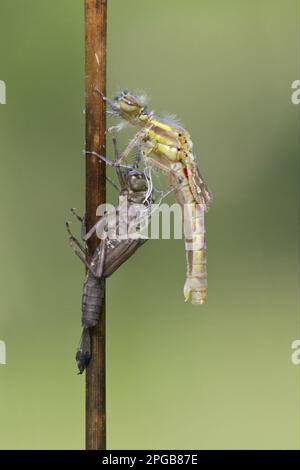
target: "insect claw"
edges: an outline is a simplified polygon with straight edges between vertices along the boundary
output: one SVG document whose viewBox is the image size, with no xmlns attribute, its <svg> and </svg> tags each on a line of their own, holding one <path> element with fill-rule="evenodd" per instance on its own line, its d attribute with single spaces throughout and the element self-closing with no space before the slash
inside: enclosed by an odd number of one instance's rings
<svg viewBox="0 0 300 470">
<path fill-rule="evenodd" d="M 112 108 L 112 112 L 114 113 L 119 111 L 118 106 L 117 108 L 115 104 L 112 100 L 105 96 L 103 92 L 97 88 L 94 88 L 94 92 L 99 94 L 103 100 L 104 101 Z"/>
<path fill-rule="evenodd" d="M 83 221 L 83 217 L 79 216 L 77 212 L 77 209 L 75 208 L 70 208 L 71 213 L 82 223 Z"/>
<path fill-rule="evenodd" d="M 94 92 L 98 93 L 102 98 L 104 101 L 107 99 L 103 93 L 103 92 L 98 89 L 99 88 L 94 88 Z"/>
</svg>

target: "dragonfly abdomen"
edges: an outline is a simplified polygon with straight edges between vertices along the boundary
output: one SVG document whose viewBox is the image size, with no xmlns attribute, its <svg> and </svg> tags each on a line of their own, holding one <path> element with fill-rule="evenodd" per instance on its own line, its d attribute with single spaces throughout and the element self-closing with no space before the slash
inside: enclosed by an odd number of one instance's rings
<svg viewBox="0 0 300 470">
<path fill-rule="evenodd" d="M 181 205 L 183 216 L 183 221 L 185 240 L 185 245 L 187 265 L 187 270 L 186 279 L 184 287 L 184 295 L 186 302 L 190 297 L 192 304 L 196 305 L 203 304 L 207 294 L 207 269 L 205 235 L 204 218 L 205 208 L 203 204 L 199 204 L 195 199 L 190 187 L 188 176 L 184 167 L 178 163 L 171 166 L 172 169 L 180 179 L 181 183 L 176 187 L 175 194 L 177 202 Z M 172 183 L 176 186 L 176 180 Z"/>
</svg>

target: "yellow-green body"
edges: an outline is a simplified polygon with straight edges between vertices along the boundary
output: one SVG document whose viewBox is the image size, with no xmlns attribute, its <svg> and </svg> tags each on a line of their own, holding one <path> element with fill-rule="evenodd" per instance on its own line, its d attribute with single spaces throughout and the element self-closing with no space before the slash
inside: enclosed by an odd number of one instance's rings
<svg viewBox="0 0 300 470">
<path fill-rule="evenodd" d="M 134 146 L 139 146 L 143 158 L 169 175 L 171 184 L 174 188 L 176 199 L 182 208 L 184 225 L 187 263 L 187 275 L 184 290 L 185 301 L 191 298 L 191 302 L 195 304 L 203 304 L 207 291 L 206 250 L 204 228 L 204 213 L 208 208 L 211 198 L 211 194 L 199 171 L 197 163 L 193 153 L 193 145 L 189 133 L 181 126 L 171 120 L 161 118 L 152 113 L 148 113 L 139 98 L 128 93 L 123 93 L 113 102 L 109 102 L 116 114 L 132 124 L 140 127 L 140 129 L 123 153 L 121 159 L 126 158 Z"/>
</svg>

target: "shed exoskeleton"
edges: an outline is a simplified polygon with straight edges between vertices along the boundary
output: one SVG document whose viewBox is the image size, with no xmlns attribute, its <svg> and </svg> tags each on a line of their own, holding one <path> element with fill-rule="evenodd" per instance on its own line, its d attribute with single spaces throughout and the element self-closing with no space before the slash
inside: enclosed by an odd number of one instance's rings
<svg viewBox="0 0 300 470">
<path fill-rule="evenodd" d="M 111 227 L 112 223 L 108 212 L 87 235 L 85 231 L 85 221 L 72 209 L 73 213 L 82 224 L 82 238 L 86 241 L 95 230 L 101 241 L 87 263 L 85 256 L 86 248 L 72 233 L 68 221 L 67 226 L 70 244 L 77 255 L 87 268 L 82 297 L 82 322 L 83 332 L 77 350 L 76 359 L 80 375 L 86 369 L 91 357 L 91 349 L 89 329 L 97 325 L 104 294 L 104 280 L 110 276 L 146 242 L 147 238 L 138 234 L 119 237 L 119 224 L 123 216 L 122 211 L 125 206 L 127 212 L 126 221 L 128 228 L 136 223 L 138 227 L 144 222 L 143 218 L 148 218 L 151 211 L 152 195 L 149 191 L 149 183 L 145 173 L 133 168 L 123 168 L 119 166 L 116 168 L 120 186 L 119 201 L 124 201 L 117 206 L 115 214 L 118 216 L 113 220 L 115 227 Z M 134 219 L 134 211 L 129 210 L 134 206 L 142 206 L 146 207 L 140 218 Z M 111 232 L 117 235 L 113 238 L 108 238 L 107 226 L 109 222 Z"/>
</svg>

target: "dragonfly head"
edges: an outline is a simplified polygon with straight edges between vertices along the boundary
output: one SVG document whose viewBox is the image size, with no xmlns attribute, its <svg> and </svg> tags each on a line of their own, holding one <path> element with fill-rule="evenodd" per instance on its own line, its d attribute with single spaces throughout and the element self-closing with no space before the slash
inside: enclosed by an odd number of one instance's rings
<svg viewBox="0 0 300 470">
<path fill-rule="evenodd" d="M 120 116 L 129 121 L 135 120 L 147 115 L 146 105 L 147 101 L 146 97 L 143 95 L 135 95 L 131 93 L 127 90 L 122 90 L 112 101 L 112 106 L 113 110 L 119 114 Z"/>
</svg>

